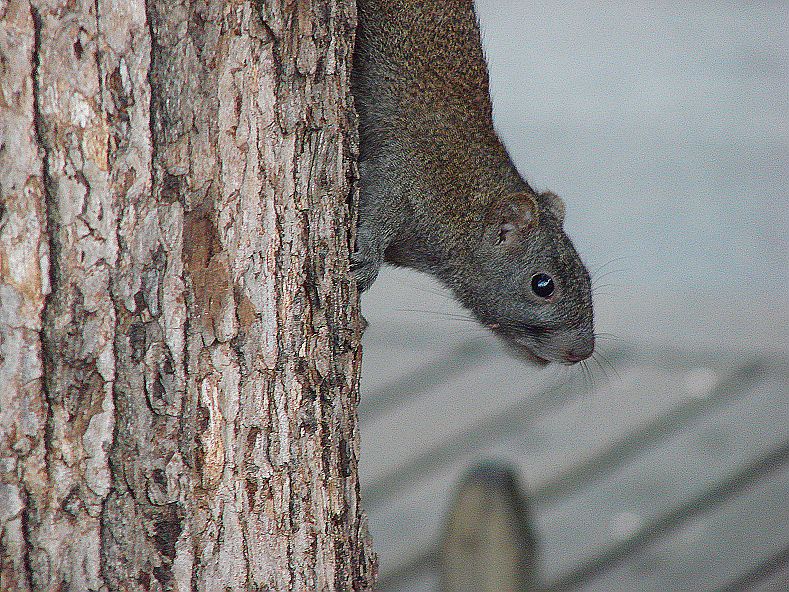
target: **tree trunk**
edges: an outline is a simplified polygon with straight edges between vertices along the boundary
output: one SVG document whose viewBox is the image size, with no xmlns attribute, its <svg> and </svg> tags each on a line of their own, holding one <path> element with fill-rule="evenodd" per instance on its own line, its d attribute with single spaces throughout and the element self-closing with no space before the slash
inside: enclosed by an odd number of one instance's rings
<svg viewBox="0 0 789 592">
<path fill-rule="evenodd" d="M 359 502 L 357 474 L 359 443 L 356 415 L 361 350 L 356 290 L 347 269 L 355 202 L 352 186 L 356 145 L 348 82 L 356 12 L 352 0 L 273 1 L 167 0 L 0 0 L 0 577 L 2 590 L 371 590 L 375 564 Z"/>
</svg>

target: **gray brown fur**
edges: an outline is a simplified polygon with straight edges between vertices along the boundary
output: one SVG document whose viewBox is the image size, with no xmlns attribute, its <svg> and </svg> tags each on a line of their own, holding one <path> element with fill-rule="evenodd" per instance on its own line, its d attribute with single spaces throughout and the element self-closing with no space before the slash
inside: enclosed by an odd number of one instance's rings
<svg viewBox="0 0 789 592">
<path fill-rule="evenodd" d="M 384 261 L 430 273 L 443 282 L 476 317 L 536 362 L 559 361 L 591 355 L 594 341 L 589 275 L 562 228 L 564 206 L 558 197 L 550 193 L 537 194 L 517 171 L 493 127 L 488 75 L 473 3 L 468 0 L 358 0 L 359 21 L 352 79 L 354 96 L 360 119 L 361 154 L 360 159 L 361 189 L 360 215 L 353 267 L 361 291 L 373 284 Z M 535 299 L 529 287 L 530 278 L 537 272 L 549 273 L 557 282 L 557 296 L 551 303 Z"/>
</svg>

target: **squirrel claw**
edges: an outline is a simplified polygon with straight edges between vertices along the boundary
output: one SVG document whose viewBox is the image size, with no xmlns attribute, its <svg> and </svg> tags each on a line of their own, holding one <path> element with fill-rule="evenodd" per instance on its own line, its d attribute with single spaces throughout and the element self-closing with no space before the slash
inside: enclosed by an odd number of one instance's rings
<svg viewBox="0 0 789 592">
<path fill-rule="evenodd" d="M 360 251 L 357 251 L 350 256 L 351 266 L 351 270 L 357 283 L 357 289 L 361 292 L 366 291 L 374 282 L 378 275 L 382 263 L 382 259 L 368 257 Z"/>
</svg>

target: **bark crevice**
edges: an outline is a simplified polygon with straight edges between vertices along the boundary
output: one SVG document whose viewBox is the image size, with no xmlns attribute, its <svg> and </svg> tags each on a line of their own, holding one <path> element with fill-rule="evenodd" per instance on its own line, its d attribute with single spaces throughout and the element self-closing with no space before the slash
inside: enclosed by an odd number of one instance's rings
<svg viewBox="0 0 789 592">
<path fill-rule="evenodd" d="M 47 338 L 48 327 L 51 326 L 51 313 L 52 301 L 56 294 L 59 280 L 59 271 L 56 262 L 59 252 L 59 245 L 53 229 L 56 223 L 54 216 L 55 208 L 52 187 L 52 179 L 49 168 L 49 153 L 44 137 L 40 98 L 41 92 L 40 72 L 41 68 L 41 53 L 42 21 L 40 11 L 31 3 L 30 10 L 33 27 L 32 69 L 31 73 L 32 85 L 32 117 L 37 149 L 41 160 L 42 192 L 45 225 L 44 233 L 48 241 L 49 263 L 49 293 L 44 295 L 41 316 L 42 326 L 39 333 L 43 371 L 43 379 L 41 383 L 41 395 L 43 399 L 43 429 L 41 434 L 43 446 L 43 464 L 47 475 L 51 475 L 49 463 L 50 455 L 53 445 L 51 404 L 53 400 L 50 381 L 55 365 L 55 355 Z M 24 537 L 24 561 L 31 591 L 39 587 L 40 574 L 36 573 L 40 567 L 31 555 L 42 552 L 36 543 L 34 534 L 40 522 L 41 500 L 35 500 L 34 494 L 24 484 L 22 488 L 24 499 L 23 521 Z"/>
</svg>

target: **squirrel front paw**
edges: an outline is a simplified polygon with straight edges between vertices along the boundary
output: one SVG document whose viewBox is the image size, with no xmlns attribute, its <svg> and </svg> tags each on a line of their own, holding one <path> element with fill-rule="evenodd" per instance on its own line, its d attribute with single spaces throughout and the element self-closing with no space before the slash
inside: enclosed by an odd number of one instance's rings
<svg viewBox="0 0 789 592">
<path fill-rule="evenodd" d="M 374 282 L 377 277 L 382 264 L 383 264 L 383 255 L 368 251 L 358 250 L 351 255 L 351 270 L 357 283 L 357 288 L 360 293 L 366 291 Z"/>
</svg>

